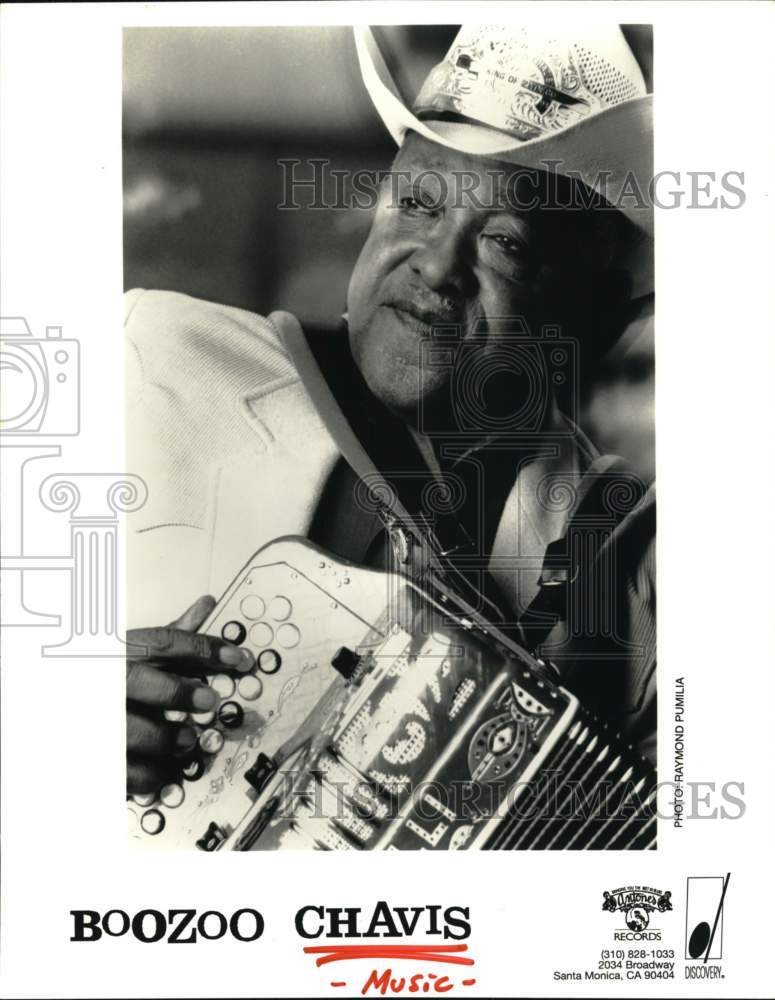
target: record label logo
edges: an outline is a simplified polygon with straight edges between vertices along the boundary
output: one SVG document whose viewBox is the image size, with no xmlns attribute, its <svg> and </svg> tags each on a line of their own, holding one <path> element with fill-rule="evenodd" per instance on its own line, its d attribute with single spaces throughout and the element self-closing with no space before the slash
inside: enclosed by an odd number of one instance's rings
<svg viewBox="0 0 775 1000">
<path fill-rule="evenodd" d="M 671 890 L 664 891 L 646 886 L 626 886 L 610 891 L 603 891 L 602 911 L 623 914 L 626 927 L 614 932 L 615 940 L 661 940 L 661 930 L 648 930 L 653 912 L 664 913 L 673 909 Z"/>
<path fill-rule="evenodd" d="M 722 958 L 723 946 L 724 901 L 730 876 L 728 872 L 726 876 L 696 876 L 687 878 L 687 888 L 685 958 L 690 961 L 700 961 L 704 963 L 711 959 L 718 960 Z"/>
</svg>

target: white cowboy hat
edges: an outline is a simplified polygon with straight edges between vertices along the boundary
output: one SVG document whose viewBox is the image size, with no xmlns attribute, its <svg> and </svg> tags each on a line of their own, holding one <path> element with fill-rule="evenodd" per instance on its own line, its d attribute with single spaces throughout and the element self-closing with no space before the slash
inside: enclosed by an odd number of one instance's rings
<svg viewBox="0 0 775 1000">
<path fill-rule="evenodd" d="M 582 180 L 628 217 L 637 229 L 627 262 L 635 283 L 632 295 L 642 295 L 653 290 L 653 212 L 648 190 L 653 172 L 652 101 L 635 58 L 618 26 L 594 26 L 581 29 L 545 30 L 515 26 L 462 26 L 444 60 L 431 71 L 411 109 L 404 103 L 369 27 L 355 27 L 356 48 L 363 80 L 376 109 L 398 146 L 411 130 L 432 141 L 463 152 L 494 158 L 527 168 L 551 170 Z"/>
</svg>

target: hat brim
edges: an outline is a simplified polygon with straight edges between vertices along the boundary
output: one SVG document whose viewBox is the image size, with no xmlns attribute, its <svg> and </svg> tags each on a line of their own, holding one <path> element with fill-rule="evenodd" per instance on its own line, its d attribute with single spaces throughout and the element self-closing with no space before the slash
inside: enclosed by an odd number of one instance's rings
<svg viewBox="0 0 775 1000">
<path fill-rule="evenodd" d="M 355 41 L 362 77 L 375 108 L 396 143 L 400 145 L 410 130 L 436 143 L 467 154 L 495 159 L 529 169 L 551 170 L 578 179 L 602 195 L 634 224 L 638 231 L 628 263 L 635 282 L 634 295 L 643 295 L 653 290 L 653 211 L 649 188 L 653 175 L 653 133 L 652 94 L 629 100 L 583 120 L 550 136 L 523 141 L 497 130 L 465 122 L 419 119 L 402 100 L 370 29 L 365 26 L 355 27 Z"/>
</svg>

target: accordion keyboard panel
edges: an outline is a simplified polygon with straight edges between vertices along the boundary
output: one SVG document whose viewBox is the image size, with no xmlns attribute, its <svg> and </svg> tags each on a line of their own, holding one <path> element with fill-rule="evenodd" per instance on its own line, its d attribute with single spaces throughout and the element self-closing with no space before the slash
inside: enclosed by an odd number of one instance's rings
<svg viewBox="0 0 775 1000">
<path fill-rule="evenodd" d="M 506 850 L 645 849 L 656 846 L 654 769 L 616 734 L 597 722 L 542 664 L 494 630 L 420 590 L 402 577 L 343 564 L 303 540 L 281 539 L 264 548 L 245 565 L 202 629 L 254 651 L 255 673 L 239 679 L 219 674 L 210 681 L 224 700 L 215 719 L 190 718 L 200 734 L 200 752 L 181 784 L 165 788 L 157 800 L 141 796 L 129 802 L 133 839 L 147 847 L 213 850 L 425 850 L 496 849 Z"/>
</svg>

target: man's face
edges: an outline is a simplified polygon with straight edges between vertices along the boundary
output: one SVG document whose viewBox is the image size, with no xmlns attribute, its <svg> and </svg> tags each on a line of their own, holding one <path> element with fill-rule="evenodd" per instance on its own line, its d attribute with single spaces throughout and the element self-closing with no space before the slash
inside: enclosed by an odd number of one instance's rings
<svg viewBox="0 0 775 1000">
<path fill-rule="evenodd" d="M 494 346 L 510 325 L 492 321 L 529 314 L 537 286 L 546 267 L 541 236 L 542 212 L 519 210 L 537 192 L 506 196 L 511 168 L 454 151 L 411 133 L 404 143 L 393 166 L 394 178 L 406 172 L 408 179 L 390 179 L 383 189 L 373 226 L 355 267 L 348 291 L 350 345 L 355 360 L 371 391 L 394 412 L 411 423 L 416 420 L 419 404 L 429 405 L 448 396 L 451 368 L 421 364 L 421 342 L 432 335 L 432 327 L 458 328 L 460 337 L 485 336 Z M 460 173 L 466 172 L 465 186 L 475 189 L 473 196 L 461 192 Z"/>
</svg>

